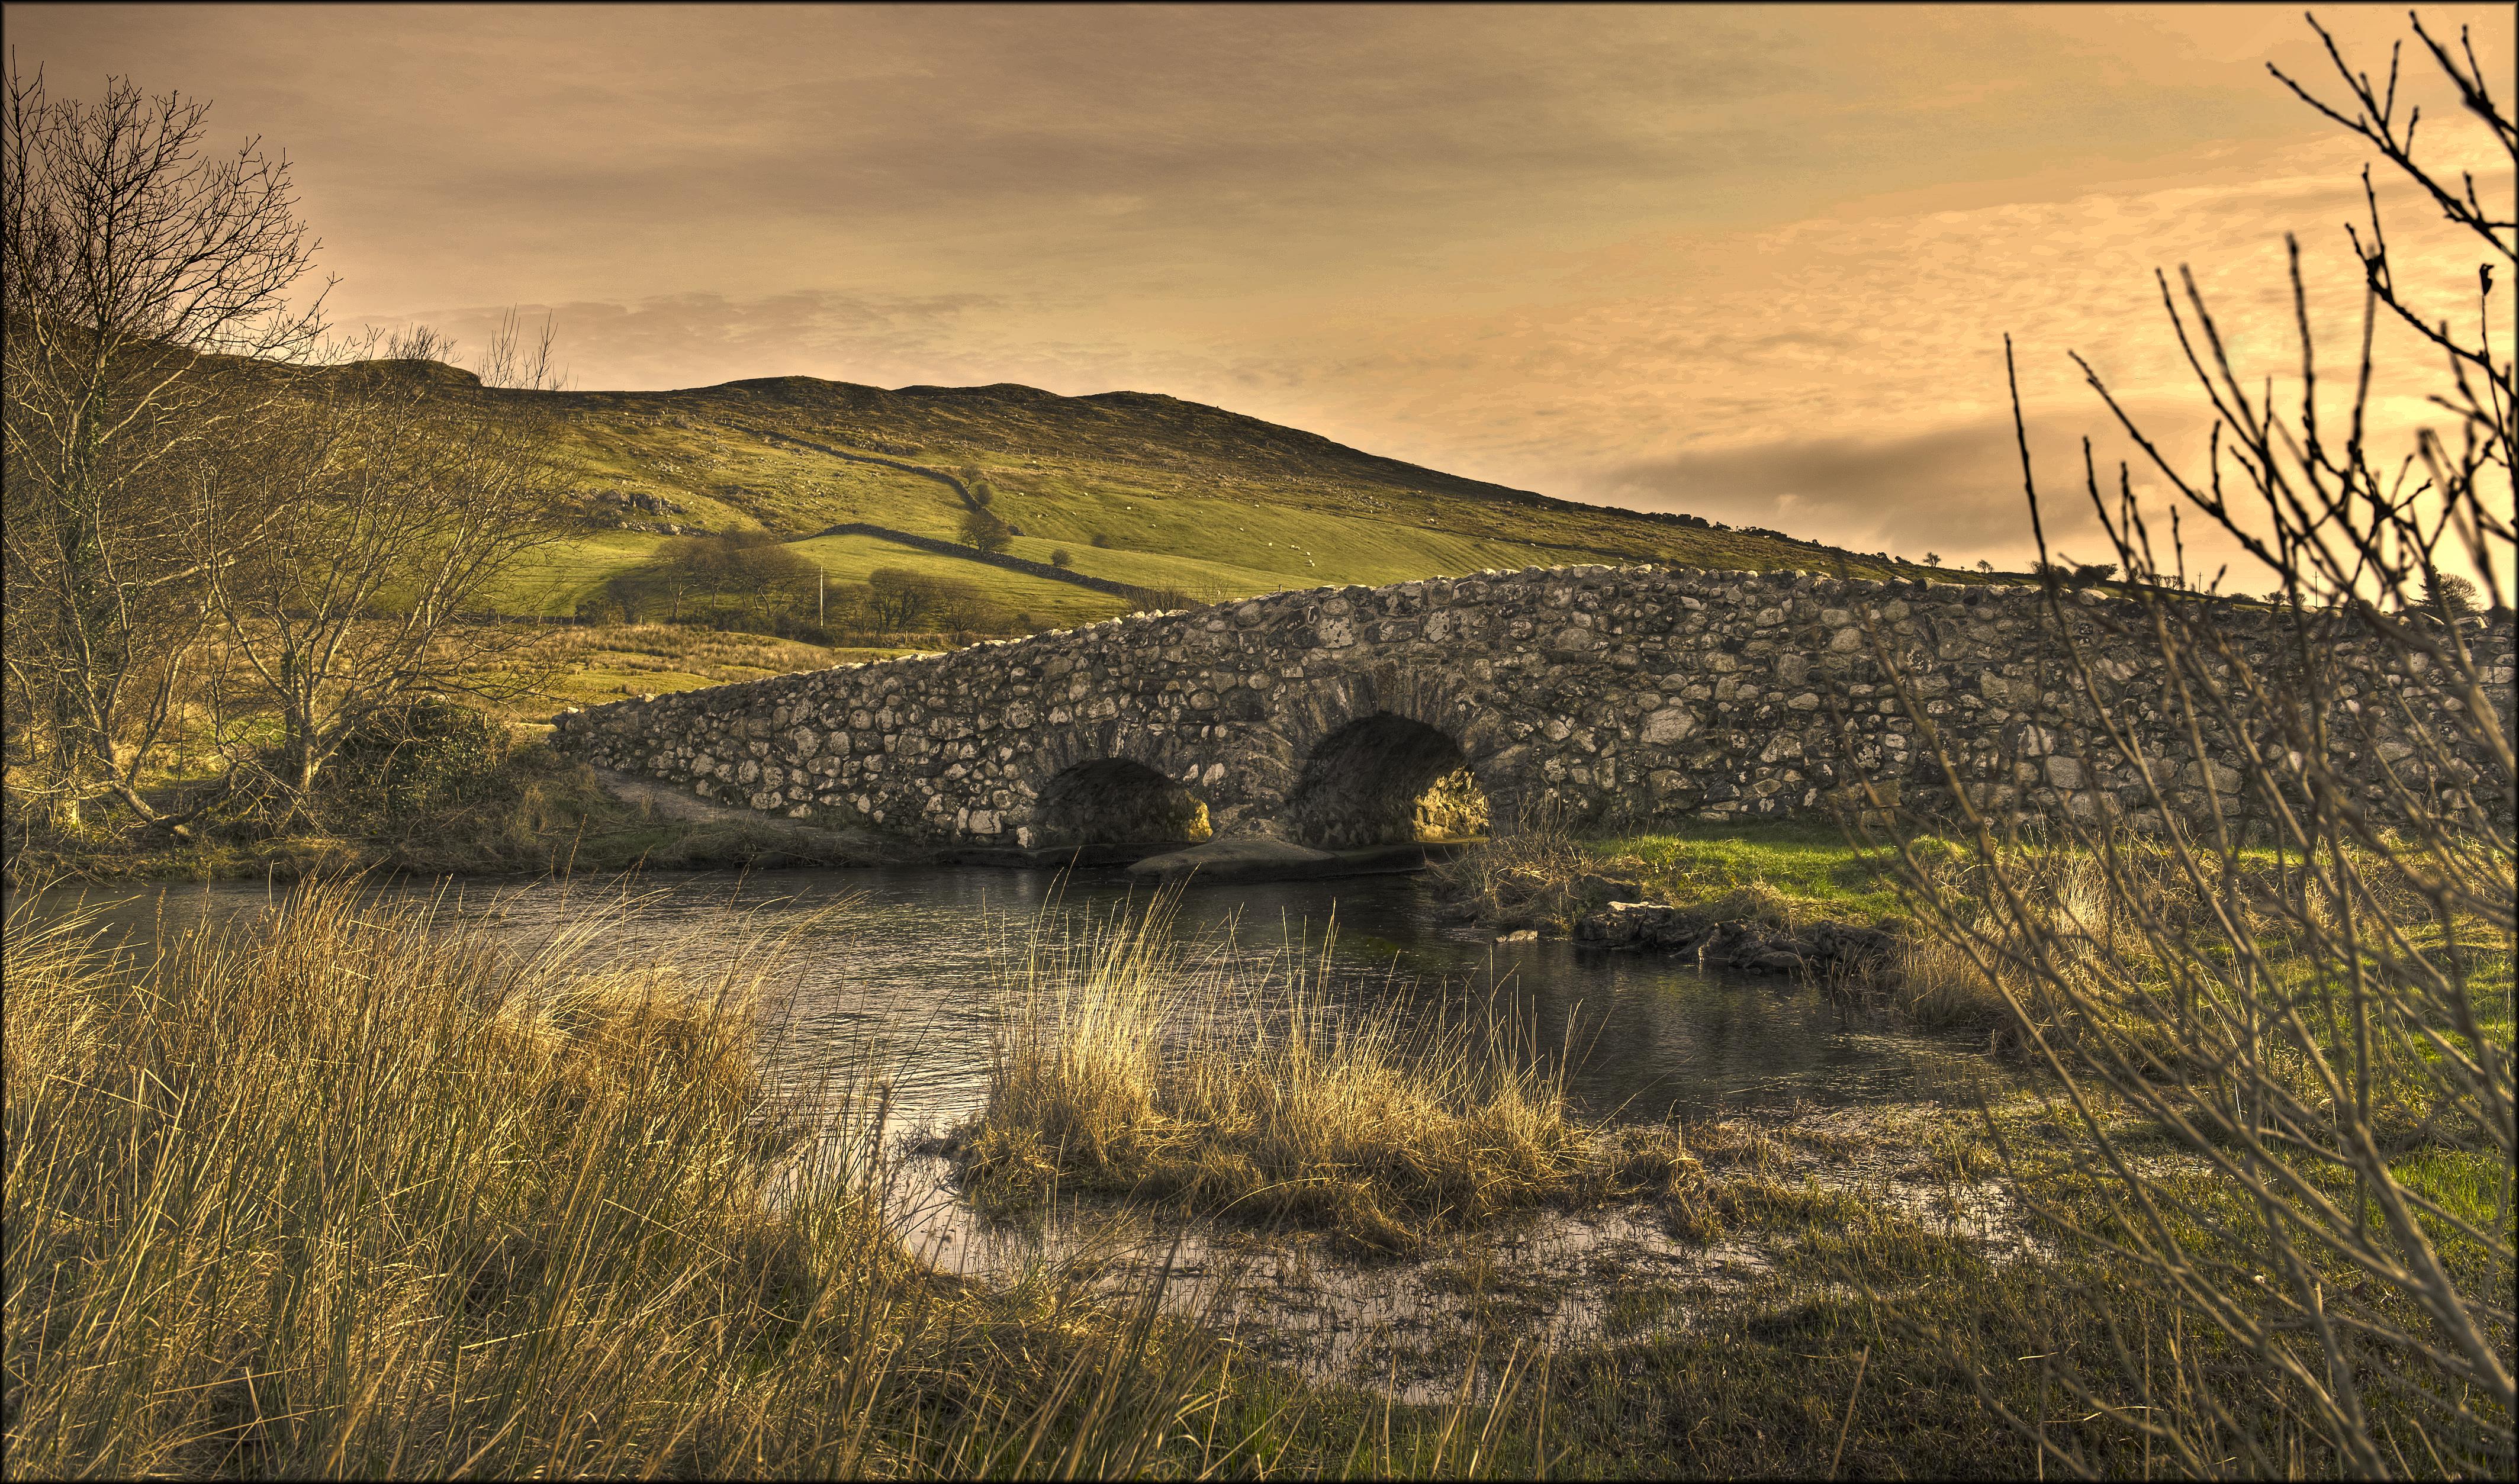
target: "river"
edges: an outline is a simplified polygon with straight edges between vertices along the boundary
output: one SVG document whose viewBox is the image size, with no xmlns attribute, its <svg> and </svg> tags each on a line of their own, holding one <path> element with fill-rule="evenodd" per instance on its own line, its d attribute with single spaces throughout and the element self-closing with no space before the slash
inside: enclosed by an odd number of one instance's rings
<svg viewBox="0 0 2519 1484">
<path fill-rule="evenodd" d="M 1253 956 L 1297 952 L 1320 968 L 1334 998 L 1348 1003 L 1502 995 L 1512 1023 L 1546 1056 L 1566 1058 L 1569 1094 L 1590 1116 L 1690 1119 L 1798 1103 L 1833 1105 L 1893 1100 L 1961 1051 L 1944 1040 L 1885 1029 L 1803 983 L 1704 972 L 1670 956 L 1588 949 L 1559 940 L 1497 942 L 1476 927 L 1442 920 L 1425 878 L 1401 874 L 1285 884 L 1193 886 L 1180 896 L 1173 931 L 1197 938 L 1225 934 Z M 881 1047 L 894 1069 L 896 1127 L 945 1126 L 977 1108 L 983 1090 L 992 1009 L 1037 926 L 1144 906 L 1150 894 L 1114 873 L 1077 875 L 977 868 L 893 868 L 652 877 L 630 890 L 585 881 L 414 883 L 376 888 L 384 898 L 439 898 L 441 916 L 527 943 L 607 913 L 589 957 L 637 961 L 669 955 L 705 968 L 768 938 L 782 938 L 770 1006 L 789 1050 L 809 1058 L 817 1046 Z M 105 931 L 145 951 L 155 935 L 268 907 L 276 890 L 258 882 L 53 891 L 44 910 L 84 899 Z"/>
</svg>

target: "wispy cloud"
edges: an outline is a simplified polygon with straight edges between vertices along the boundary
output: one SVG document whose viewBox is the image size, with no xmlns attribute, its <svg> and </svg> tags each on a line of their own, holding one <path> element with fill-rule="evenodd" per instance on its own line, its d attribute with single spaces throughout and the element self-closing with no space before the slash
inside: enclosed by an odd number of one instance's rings
<svg viewBox="0 0 2519 1484">
<path fill-rule="evenodd" d="M 1224 405 L 1414 461 L 1580 499 L 1650 500 L 1869 547 L 2017 555 L 2016 480 L 2006 464 L 2003 335 L 2014 337 L 2034 434 L 2072 454 L 2070 430 L 2102 422 L 2065 350 L 2166 417 L 2190 405 L 2150 274 L 2191 261 L 2255 377 L 2288 369 L 2281 233 L 2302 235 L 2320 325 L 2349 343 L 2360 290 L 2339 224 L 2359 213 L 2359 153 L 2263 71 L 2323 72 L 2317 40 L 2293 14 L 2271 8 L 1158 7 L 16 7 L 10 40 L 63 91 L 92 90 L 108 69 L 215 99 L 217 127 L 287 147 L 349 318 L 436 324 L 477 348 L 506 305 L 552 308 L 579 385 L 662 388 L 790 372 L 886 384 L 1023 381 L 1070 394 L 1133 387 Z M 2391 234 L 2403 282 L 2469 305 L 2475 253 L 2401 195 Z M 2456 8 L 2436 19 L 2471 25 L 2488 76 L 2507 73 L 2514 49 L 2507 8 Z M 2402 16 L 2349 7 L 2330 18 L 2351 54 L 2381 59 Z M 2456 110 L 2431 107 L 2424 132 L 2453 146 Z M 2478 188 L 2509 197 L 2506 164 L 2489 161 Z"/>
</svg>

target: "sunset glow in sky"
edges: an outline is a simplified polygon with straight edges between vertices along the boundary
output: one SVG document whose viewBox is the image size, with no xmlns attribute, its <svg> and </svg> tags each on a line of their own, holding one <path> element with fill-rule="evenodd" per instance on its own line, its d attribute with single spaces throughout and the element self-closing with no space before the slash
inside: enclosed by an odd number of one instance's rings
<svg viewBox="0 0 2519 1484">
<path fill-rule="evenodd" d="M 259 135 L 290 155 L 342 322 L 436 324 L 475 352 L 506 306 L 552 310 L 576 386 L 659 389 L 791 372 L 880 384 L 1023 382 L 1069 394 L 1136 388 L 1222 406 L 1415 462 L 1547 493 L 1768 526 L 1859 549 L 2017 563 L 2027 548 L 2001 363 L 2004 333 L 2015 339 L 2038 454 L 2060 476 L 2106 418 L 2064 355 L 2078 349 L 2174 440 L 2201 438 L 2150 274 L 2189 262 L 2235 327 L 2243 361 L 2270 375 L 2291 369 L 2281 234 L 2298 232 L 2336 366 L 2359 334 L 2360 285 L 2341 224 L 2359 216 L 2363 148 L 2266 74 L 2269 60 L 2330 97 L 2342 92 L 2297 8 L 767 7 L 9 7 L 9 45 L 57 96 L 96 97 L 108 72 L 210 100 L 218 136 Z M 2473 321 L 2476 253 L 2400 188 L 2382 195 L 2402 274 Z M 2428 134 L 2504 203 L 2514 183 L 2435 82 L 2428 59 L 2408 59 Z M 2435 35 L 2467 25 L 2489 80 L 2512 75 L 2512 14 L 2490 7 L 2425 9 Z M 2383 69 L 2403 9 L 2319 10 L 2358 64 Z M 2400 426 L 2421 415 L 2403 379 L 2380 386 Z"/>
</svg>

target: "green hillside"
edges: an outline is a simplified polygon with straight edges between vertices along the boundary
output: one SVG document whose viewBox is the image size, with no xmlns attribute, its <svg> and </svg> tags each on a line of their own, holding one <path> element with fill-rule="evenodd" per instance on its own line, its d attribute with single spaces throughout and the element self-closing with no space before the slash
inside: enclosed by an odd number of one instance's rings
<svg viewBox="0 0 2519 1484">
<path fill-rule="evenodd" d="M 1039 563 L 1064 546 L 1077 573 L 1211 599 L 1344 583 L 1378 584 L 1489 568 L 1634 561 L 1743 569 L 1832 568 L 1841 561 L 1860 574 L 1923 576 L 1923 570 L 1762 532 L 1562 501 L 1389 459 L 1219 409 L 1136 391 L 1069 398 L 1022 386 L 879 388 L 792 376 L 667 392 L 535 392 L 482 388 L 469 374 L 433 365 L 426 371 L 457 394 L 552 415 L 569 488 L 566 513 L 576 533 L 504 586 L 502 600 L 531 611 L 563 612 L 676 533 L 766 529 L 795 540 L 852 521 L 951 541 L 967 511 L 973 470 L 1018 535 L 1011 553 Z M 855 535 L 805 542 L 835 579 L 858 579 L 879 564 L 954 571 L 1014 611 L 1064 624 L 1110 615 L 1127 601 L 1071 585 Z"/>
</svg>

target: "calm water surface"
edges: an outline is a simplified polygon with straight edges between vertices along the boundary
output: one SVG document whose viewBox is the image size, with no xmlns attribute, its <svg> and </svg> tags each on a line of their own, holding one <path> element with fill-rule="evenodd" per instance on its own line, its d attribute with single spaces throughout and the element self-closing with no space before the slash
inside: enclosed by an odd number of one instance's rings
<svg viewBox="0 0 2519 1484">
<path fill-rule="evenodd" d="M 1885 1031 L 1803 986 L 1702 973 L 1676 958 L 1585 949 L 1560 941 L 1498 943 L 1474 927 L 1439 922 L 1423 878 L 1395 874 L 1323 882 L 1192 887 L 1180 903 L 1176 931 L 1189 936 L 1226 934 L 1254 955 L 1294 950 L 1328 969 L 1323 980 L 1339 1003 L 1459 1004 L 1501 993 L 1548 1055 L 1569 1057 L 1571 1092 L 1590 1113 L 1692 1117 L 1803 1101 L 1831 1104 L 1898 1099 L 1961 1050 L 1944 1041 Z M 978 1105 L 993 1003 L 1018 968 L 1026 938 L 1046 910 L 1077 918 L 1146 901 L 1119 878 L 964 868 L 898 868 L 652 878 L 630 895 L 585 882 L 380 887 L 385 897 L 439 898 L 443 914 L 529 943 L 608 910 L 613 916 L 590 946 L 595 957 L 637 961 L 664 954 L 707 964 L 772 935 L 789 935 L 773 980 L 787 1043 L 798 1050 L 880 1045 L 896 1067 L 897 1126 L 944 1126 Z M 199 920 L 263 911 L 274 897 L 262 884 L 223 883 L 49 895 L 45 908 L 83 899 L 138 948 Z"/>
</svg>

